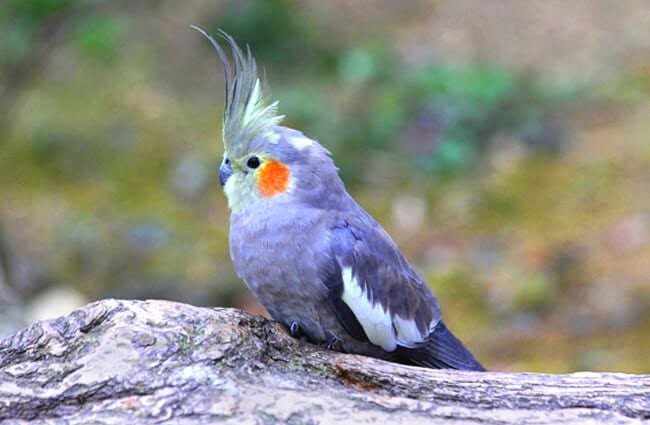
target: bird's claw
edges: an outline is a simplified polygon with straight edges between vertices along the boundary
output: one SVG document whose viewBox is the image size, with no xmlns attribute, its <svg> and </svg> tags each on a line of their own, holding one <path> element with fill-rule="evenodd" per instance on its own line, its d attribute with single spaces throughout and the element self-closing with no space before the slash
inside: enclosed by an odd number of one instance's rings
<svg viewBox="0 0 650 425">
<path fill-rule="evenodd" d="M 300 325 L 297 321 L 292 321 L 288 327 L 289 333 L 291 336 L 303 342 L 311 342 L 307 336 L 303 332 Z M 341 341 L 337 336 L 333 336 L 326 344 L 326 349 L 340 352 L 344 352 L 344 351 L 341 345 Z M 321 343 L 321 346 L 325 345 Z"/>
<path fill-rule="evenodd" d="M 327 345 L 327 349 L 339 352 L 343 352 L 343 349 L 341 345 L 341 340 L 335 336 L 328 341 Z"/>
<path fill-rule="evenodd" d="M 290 324 L 289 329 L 290 335 L 295 338 L 300 338 L 301 334 L 300 325 L 299 326 L 298 322 L 295 321 Z"/>
<path fill-rule="evenodd" d="M 290 324 L 289 328 L 289 332 L 291 336 L 303 342 L 309 342 L 309 340 L 307 336 L 303 333 L 301 328 L 298 322 L 295 321 Z"/>
</svg>

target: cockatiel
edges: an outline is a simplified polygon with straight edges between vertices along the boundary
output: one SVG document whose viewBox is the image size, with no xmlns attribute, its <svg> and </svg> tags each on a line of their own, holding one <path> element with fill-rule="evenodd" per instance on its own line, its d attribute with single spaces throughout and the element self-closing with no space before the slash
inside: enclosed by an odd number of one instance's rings
<svg viewBox="0 0 650 425">
<path fill-rule="evenodd" d="M 445 326 L 437 300 L 422 278 L 407 261 L 389 235 L 347 192 L 328 151 L 321 145 L 298 131 L 280 125 L 283 117 L 277 114 L 277 102 L 267 102 L 265 82 L 258 77 L 256 63 L 249 49 L 244 53 L 228 34 L 219 32 L 232 51 L 231 62 L 219 44 L 200 28 L 192 26 L 210 40 L 224 66 L 226 83 L 223 125 L 224 156 L 218 171 L 231 213 L 229 240 L 231 257 L 237 273 L 274 319 L 285 325 L 292 335 L 302 337 L 313 343 L 350 353 L 362 354 L 391 361 L 428 367 L 467 370 L 485 370 Z"/>
</svg>

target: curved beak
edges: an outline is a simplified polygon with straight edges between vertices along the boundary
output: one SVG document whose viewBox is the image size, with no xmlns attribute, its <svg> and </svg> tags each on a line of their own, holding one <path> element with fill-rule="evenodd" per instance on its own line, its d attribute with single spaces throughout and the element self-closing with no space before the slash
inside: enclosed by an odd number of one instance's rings
<svg viewBox="0 0 650 425">
<path fill-rule="evenodd" d="M 222 163 L 219 169 L 219 178 L 221 186 L 222 187 L 225 185 L 228 179 L 232 174 L 233 173 L 232 168 L 230 164 Z"/>
</svg>

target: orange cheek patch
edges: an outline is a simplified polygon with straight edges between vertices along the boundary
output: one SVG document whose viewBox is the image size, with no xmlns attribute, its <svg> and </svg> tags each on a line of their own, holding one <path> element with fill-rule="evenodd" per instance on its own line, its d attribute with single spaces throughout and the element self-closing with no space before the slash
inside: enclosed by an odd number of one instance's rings
<svg viewBox="0 0 650 425">
<path fill-rule="evenodd" d="M 261 194 L 264 197 L 270 197 L 284 192 L 288 189 L 289 183 L 290 172 L 288 167 L 281 163 L 276 161 L 269 161 L 271 162 L 264 163 L 258 173 L 258 183 Z"/>
</svg>

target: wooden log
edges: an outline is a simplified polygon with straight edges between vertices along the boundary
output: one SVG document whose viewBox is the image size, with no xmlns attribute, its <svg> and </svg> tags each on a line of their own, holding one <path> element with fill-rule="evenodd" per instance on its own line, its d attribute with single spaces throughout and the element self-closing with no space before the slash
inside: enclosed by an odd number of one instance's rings
<svg viewBox="0 0 650 425">
<path fill-rule="evenodd" d="M 179 424 L 310 423 L 364 424 L 471 423 L 525 424 L 554 423 L 638 423 L 650 420 L 650 375 L 584 372 L 565 375 L 432 370 L 394 364 L 366 357 L 336 353 L 291 338 L 277 323 L 233 309 L 196 307 L 167 301 L 102 300 L 88 305 L 62 318 L 36 323 L 0 342 L 0 419 L 1 423 L 138 424 L 169 423 Z"/>
</svg>

